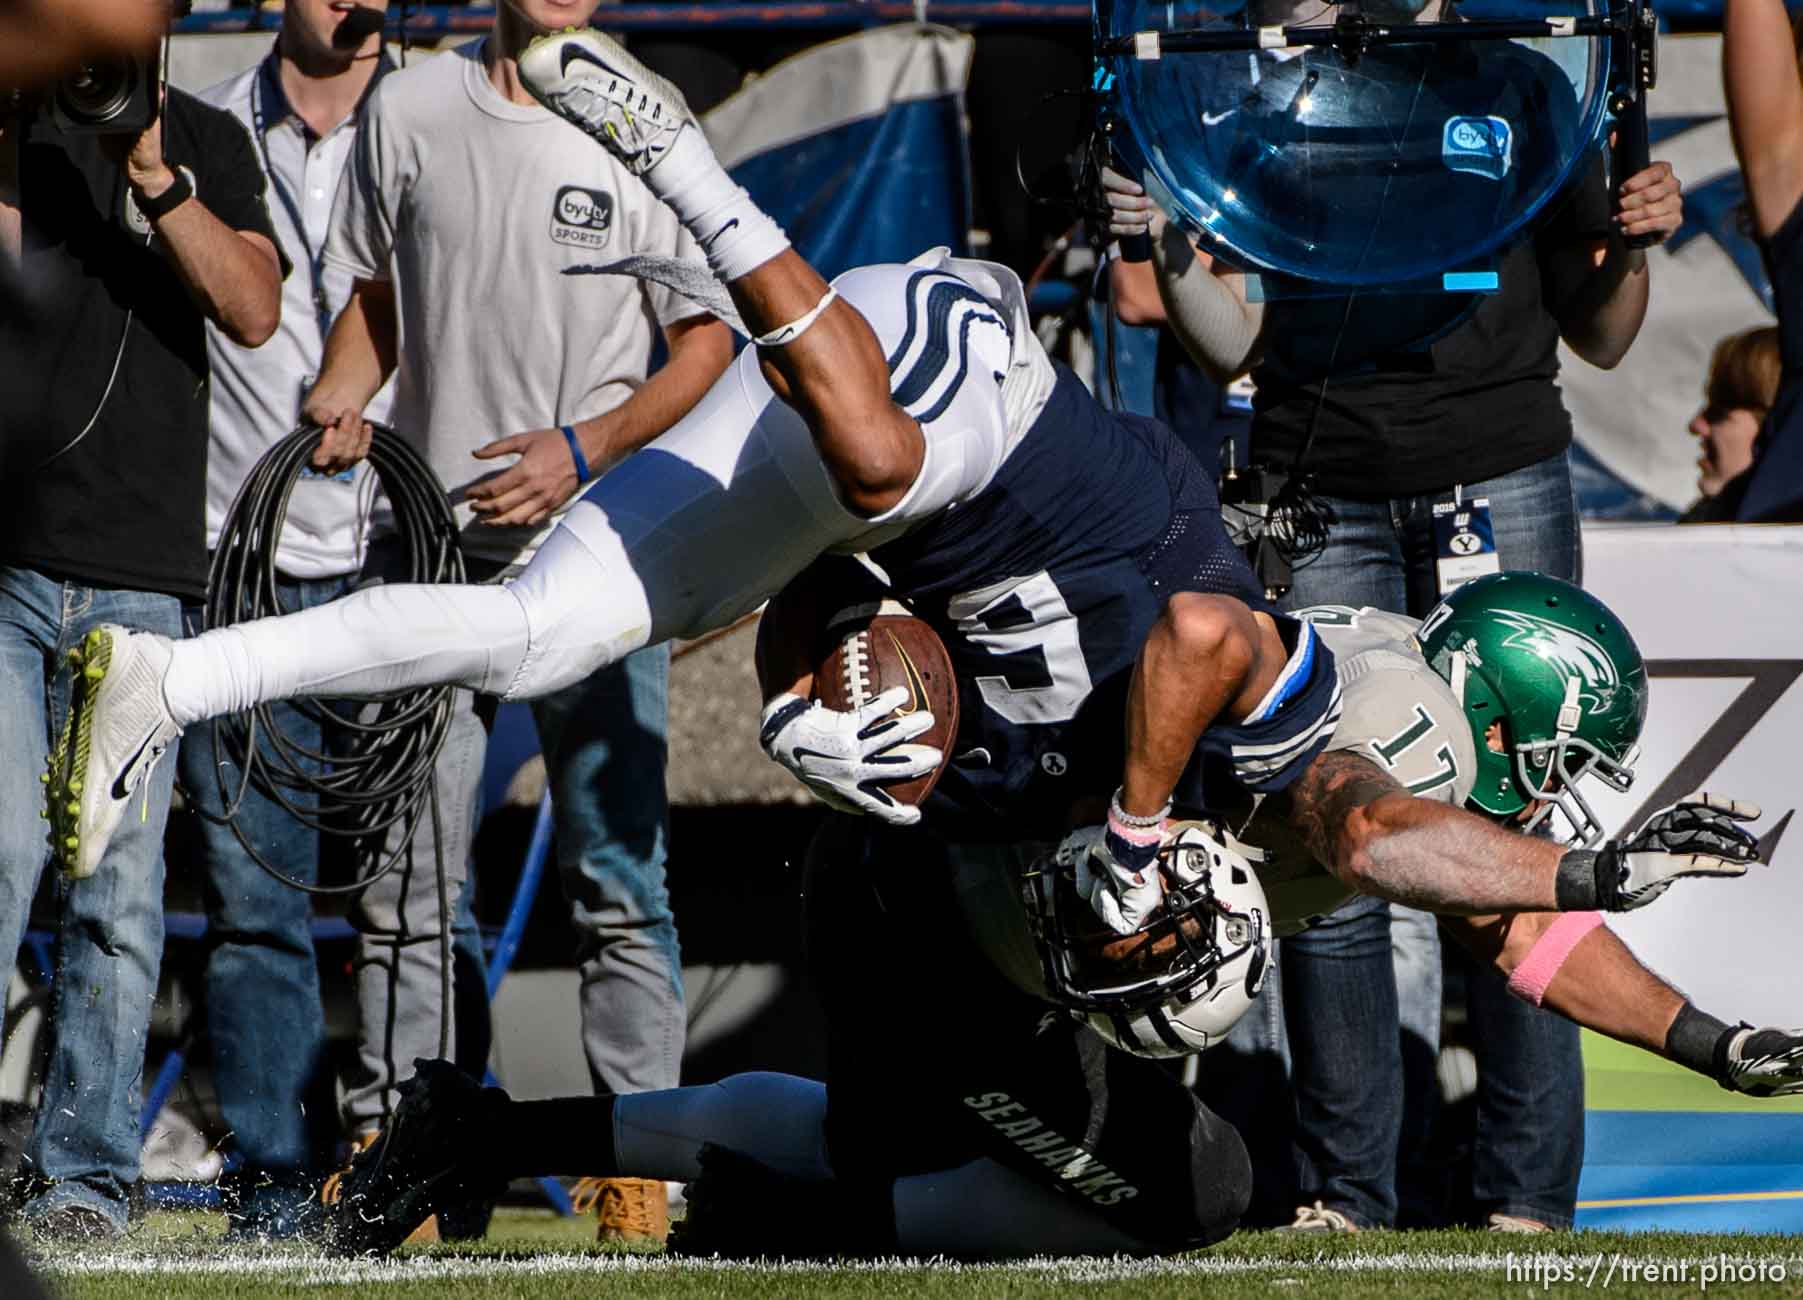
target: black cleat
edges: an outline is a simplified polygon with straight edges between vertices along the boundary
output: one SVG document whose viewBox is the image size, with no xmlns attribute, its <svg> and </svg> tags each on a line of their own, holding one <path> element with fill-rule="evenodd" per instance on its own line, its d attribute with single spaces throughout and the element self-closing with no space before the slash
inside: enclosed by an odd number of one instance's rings
<svg viewBox="0 0 1803 1300">
<path fill-rule="evenodd" d="M 448 1061 L 419 1059 L 414 1077 L 399 1085 L 401 1099 L 391 1119 L 372 1144 L 356 1156 L 340 1183 L 337 1202 L 330 1207 L 329 1249 L 339 1255 L 385 1255 L 400 1245 L 424 1220 L 449 1207 L 498 1199 L 508 1180 L 476 1166 L 469 1158 L 474 1134 L 490 1132 L 508 1098 L 503 1089 L 487 1088 Z"/>
</svg>

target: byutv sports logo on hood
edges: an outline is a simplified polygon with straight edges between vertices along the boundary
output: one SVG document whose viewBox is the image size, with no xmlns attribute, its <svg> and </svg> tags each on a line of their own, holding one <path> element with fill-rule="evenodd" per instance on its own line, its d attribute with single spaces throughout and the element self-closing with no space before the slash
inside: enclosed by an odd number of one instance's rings
<svg viewBox="0 0 1803 1300">
<path fill-rule="evenodd" d="M 556 195 L 550 222 L 550 236 L 555 242 L 590 249 L 599 249 L 606 245 L 610 237 L 614 211 L 614 198 L 606 192 L 573 185 L 560 187 Z"/>
</svg>

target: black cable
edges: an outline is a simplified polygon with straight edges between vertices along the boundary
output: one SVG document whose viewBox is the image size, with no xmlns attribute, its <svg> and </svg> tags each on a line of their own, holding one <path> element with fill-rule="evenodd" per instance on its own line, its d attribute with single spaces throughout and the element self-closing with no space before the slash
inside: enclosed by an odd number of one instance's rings
<svg viewBox="0 0 1803 1300">
<path fill-rule="evenodd" d="M 297 742 L 275 724 L 267 704 L 211 723 L 218 762 L 215 772 L 222 815 L 203 813 L 209 820 L 231 824 L 240 843 L 264 871 L 291 888 L 318 895 L 355 893 L 396 868 L 410 847 L 428 797 L 438 820 L 432 771 L 451 722 L 454 688 L 446 686 L 389 693 L 353 718 L 314 700 L 293 700 L 289 705 L 334 734 L 333 742 L 316 750 Z M 224 521 L 209 575 L 205 622 L 208 629 L 282 613 L 275 560 L 294 485 L 320 440 L 318 426 L 303 426 L 266 453 L 246 478 Z M 391 505 L 406 564 L 400 582 L 462 582 L 464 573 L 458 533 L 443 487 L 427 463 L 393 429 L 376 424 L 368 458 Z M 268 862 L 237 825 L 235 813 L 252 785 L 301 824 L 323 834 L 357 841 L 353 880 L 339 885 L 310 884 L 291 877 Z M 224 775 L 228 761 L 240 768 L 235 788 Z M 384 858 L 384 845 L 397 826 L 396 848 Z"/>
<path fill-rule="evenodd" d="M 1333 374 L 1359 292 L 1349 291 L 1303 439 L 1292 462 L 1288 476 L 1268 505 L 1265 528 L 1256 545 L 1270 545 L 1294 570 L 1316 560 L 1325 550 L 1337 515 L 1330 504 L 1316 495 L 1305 462 L 1314 445 Z M 1418 112 L 1428 70 L 1424 61 L 1411 98 L 1409 109 L 1400 131 L 1392 137 L 1392 151 L 1399 156 Z M 1354 267 L 1362 267 L 1376 239 L 1395 178 L 1394 170 L 1386 174 L 1376 213 Z"/>
</svg>

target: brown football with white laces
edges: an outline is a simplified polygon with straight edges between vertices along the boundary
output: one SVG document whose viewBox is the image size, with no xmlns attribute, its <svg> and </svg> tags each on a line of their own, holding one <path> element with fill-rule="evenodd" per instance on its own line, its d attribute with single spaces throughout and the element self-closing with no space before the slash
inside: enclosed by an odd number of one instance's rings
<svg viewBox="0 0 1803 1300">
<path fill-rule="evenodd" d="M 934 716 L 935 726 L 911 742 L 936 747 L 948 755 L 958 727 L 958 694 L 952 663 L 943 642 L 926 622 L 910 615 L 879 613 L 836 624 L 830 631 L 831 646 L 814 671 L 814 698 L 833 710 L 846 711 L 861 707 L 891 688 L 906 687 L 910 698 L 893 717 L 927 708 Z M 884 787 L 898 803 L 914 806 L 922 802 L 936 785 L 944 763 L 927 775 Z"/>
</svg>

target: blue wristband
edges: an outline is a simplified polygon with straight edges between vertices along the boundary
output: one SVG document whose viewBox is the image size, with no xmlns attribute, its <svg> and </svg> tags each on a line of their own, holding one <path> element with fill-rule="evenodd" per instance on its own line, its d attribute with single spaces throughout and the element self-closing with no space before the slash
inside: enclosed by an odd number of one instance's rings
<svg viewBox="0 0 1803 1300">
<path fill-rule="evenodd" d="M 593 476 L 577 436 L 571 425 L 559 426 L 570 448 L 578 480 L 579 486 L 590 481 Z"/>
</svg>

